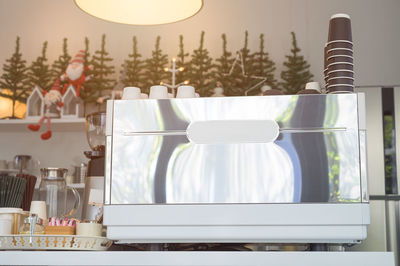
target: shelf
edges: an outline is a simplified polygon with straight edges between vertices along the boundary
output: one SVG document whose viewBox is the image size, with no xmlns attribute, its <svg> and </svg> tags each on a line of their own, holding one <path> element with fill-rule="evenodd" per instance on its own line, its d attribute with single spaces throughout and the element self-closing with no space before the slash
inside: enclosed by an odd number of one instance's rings
<svg viewBox="0 0 400 266">
<path fill-rule="evenodd" d="M 67 184 L 68 187 L 70 187 L 80 190 L 80 189 L 84 189 L 85 187 L 85 183 L 73 183 L 71 184 Z M 35 189 L 39 189 L 40 184 L 40 180 L 39 180 L 36 182 Z"/>
<path fill-rule="evenodd" d="M 51 127 L 52 131 L 85 131 L 85 118 L 52 118 L 51 121 Z M 26 132 L 32 132 L 26 127 L 30 124 L 36 124 L 40 119 L 11 119 L 9 120 L 0 120 L 0 132 L 13 132 L 17 131 Z M 44 121 L 40 130 L 41 131 L 45 131 L 46 125 L 45 121 Z"/>
<path fill-rule="evenodd" d="M 85 183 L 74 183 L 70 184 L 67 184 L 68 187 L 71 187 L 77 189 L 84 189 L 85 187 Z"/>
<path fill-rule="evenodd" d="M 15 169 L 0 169 L 0 173 L 10 174 L 14 174 L 19 172 L 21 170 Z"/>
<path fill-rule="evenodd" d="M 224 266 L 261 266 L 274 265 L 287 266 L 298 265 L 317 266 L 321 265 L 332 266 L 336 265 L 347 266 L 394 266 L 394 257 L 392 252 L 281 252 L 262 252 L 230 251 L 232 252 L 204 251 L 179 251 L 175 252 L 171 251 L 104 251 L 87 252 L 83 251 L 0 251 L 0 265 L 121 265 L 152 266 L 156 265 L 163 266 L 197 266 L 201 265 Z"/>
</svg>

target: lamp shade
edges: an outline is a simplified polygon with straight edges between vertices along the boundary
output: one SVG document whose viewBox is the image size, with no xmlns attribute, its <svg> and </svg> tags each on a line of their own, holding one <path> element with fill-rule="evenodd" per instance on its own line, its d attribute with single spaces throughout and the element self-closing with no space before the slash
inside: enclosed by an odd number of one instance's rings
<svg viewBox="0 0 400 266">
<path fill-rule="evenodd" d="M 104 20 L 112 22 L 135 25 L 156 25 L 176 22 L 190 17 L 196 14 L 201 8 L 203 3 L 202 0 L 75 0 L 76 5 L 85 12 L 91 15 Z"/>
</svg>

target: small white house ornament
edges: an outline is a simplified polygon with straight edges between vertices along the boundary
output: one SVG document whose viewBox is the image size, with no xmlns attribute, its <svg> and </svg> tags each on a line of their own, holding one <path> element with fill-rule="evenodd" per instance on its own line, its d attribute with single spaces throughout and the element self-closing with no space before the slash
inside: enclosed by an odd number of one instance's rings
<svg viewBox="0 0 400 266">
<path fill-rule="evenodd" d="M 27 106 L 26 119 L 39 119 L 43 116 L 44 106 L 44 98 L 43 94 L 41 90 L 38 86 L 35 86 L 27 100 Z"/>
<path fill-rule="evenodd" d="M 76 96 L 76 92 L 75 88 L 71 85 L 70 85 L 65 92 L 62 98 L 63 105 L 61 113 L 61 118 L 75 118 L 84 117 L 83 102 L 80 98 Z"/>
</svg>

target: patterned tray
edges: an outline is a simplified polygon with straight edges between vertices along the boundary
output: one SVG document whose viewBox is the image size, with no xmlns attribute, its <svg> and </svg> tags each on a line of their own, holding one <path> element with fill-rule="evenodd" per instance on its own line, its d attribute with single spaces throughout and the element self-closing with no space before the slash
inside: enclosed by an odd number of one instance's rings
<svg viewBox="0 0 400 266">
<path fill-rule="evenodd" d="M 71 235 L 7 235 L 5 236 L 0 236 L 0 250 L 92 250 L 103 251 L 108 249 L 111 245 L 112 241 L 104 237 L 94 237 Z"/>
</svg>

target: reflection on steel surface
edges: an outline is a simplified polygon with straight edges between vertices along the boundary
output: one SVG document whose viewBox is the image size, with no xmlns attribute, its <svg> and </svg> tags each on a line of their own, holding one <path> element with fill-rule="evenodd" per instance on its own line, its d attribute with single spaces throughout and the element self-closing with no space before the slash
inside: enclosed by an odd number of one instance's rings
<svg viewBox="0 0 400 266">
<path fill-rule="evenodd" d="M 114 101 L 114 108 L 112 150 L 112 163 L 107 161 L 111 168 L 111 204 L 136 204 L 245 203 L 287 203 L 310 202 L 361 202 L 362 197 L 360 172 L 365 164 L 360 165 L 360 151 L 356 94 L 325 95 L 209 98 L 130 101 Z M 186 130 L 189 124 L 195 121 L 209 121 L 212 120 L 274 120 L 279 124 L 280 134 L 274 142 L 267 143 L 201 144 L 190 143 L 186 135 Z"/>
</svg>

